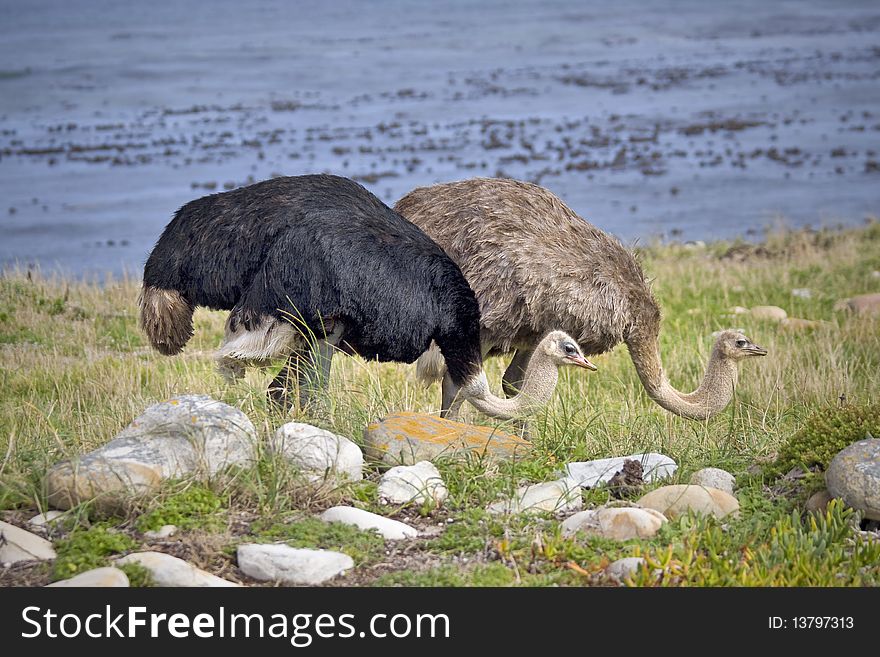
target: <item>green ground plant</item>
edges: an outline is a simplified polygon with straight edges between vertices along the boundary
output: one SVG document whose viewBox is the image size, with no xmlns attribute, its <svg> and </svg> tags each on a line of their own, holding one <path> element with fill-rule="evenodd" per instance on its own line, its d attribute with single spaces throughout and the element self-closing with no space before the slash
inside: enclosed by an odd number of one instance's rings
<svg viewBox="0 0 880 657">
<path fill-rule="evenodd" d="M 650 565 L 628 583 L 641 586 L 776 585 L 879 585 L 877 544 L 853 532 L 856 519 L 835 505 L 820 517 L 803 514 L 804 488 L 779 486 L 780 477 L 796 466 L 821 469 L 841 446 L 877 431 L 880 372 L 880 317 L 834 310 L 839 299 L 880 290 L 880 222 L 855 229 L 784 232 L 770 235 L 762 246 L 718 241 L 703 248 L 656 244 L 638 249 L 663 311 L 660 352 L 670 380 L 681 390 L 694 389 L 702 376 L 715 330 L 741 328 L 770 355 L 742 364 L 735 399 L 723 413 L 705 422 L 685 421 L 662 410 L 646 396 L 625 347 L 594 357 L 598 373 L 563 371 L 551 404 L 532 423 L 533 451 L 515 461 L 441 459 L 437 464 L 451 494 L 441 508 L 382 507 L 376 501 L 376 483 L 384 468 L 370 463 L 364 482 L 315 490 L 286 461 L 263 450 L 255 463 L 204 483 L 178 481 L 139 503 L 123 519 L 102 519 L 87 505 L 70 513 L 81 520 L 56 529 L 53 536 L 59 556 L 50 569 L 0 573 L 0 583 L 43 583 L 104 564 L 116 553 L 153 548 L 142 532 L 172 523 L 181 531 L 163 550 L 203 557 L 198 565 L 234 578 L 234 546 L 252 539 L 347 551 L 359 565 L 337 583 L 342 585 L 591 585 L 612 583 L 601 573 L 610 560 L 641 554 Z M 196 310 L 194 338 L 180 356 L 166 358 L 149 349 L 136 324 L 137 279 L 83 281 L 10 271 L 0 281 L 0 517 L 23 525 L 28 516 L 48 508 L 43 476 L 53 464 L 105 444 L 149 405 L 180 393 L 202 393 L 237 406 L 252 419 L 263 444 L 284 421 L 305 421 L 361 442 L 365 425 L 391 411 L 438 412 L 440 390 L 419 385 L 410 366 L 337 356 L 324 404 L 284 416 L 267 403 L 264 389 L 274 372 L 250 371 L 241 382 L 229 385 L 216 373 L 211 355 L 222 338 L 225 313 Z M 674 458 L 680 467 L 670 483 L 686 483 L 695 469 L 721 467 L 737 476 L 740 517 L 721 521 L 688 517 L 669 522 L 654 539 L 619 543 L 585 536 L 561 537 L 559 518 L 490 516 L 484 508 L 520 485 L 554 479 L 566 462 L 657 450 Z M 421 539 L 387 543 L 375 534 L 322 523 L 312 516 L 335 504 L 351 504 L 409 522 L 424 531 Z M 769 305 L 783 306 L 790 316 L 825 322 L 811 331 L 731 313 L 734 306 Z M 497 392 L 506 360 L 487 359 L 487 374 Z M 587 508 L 611 501 L 607 488 L 583 492 Z M 465 421 L 494 426 L 494 422 L 469 409 Z M 810 298 L 792 295 L 792 288 L 810 288 Z"/>
</svg>

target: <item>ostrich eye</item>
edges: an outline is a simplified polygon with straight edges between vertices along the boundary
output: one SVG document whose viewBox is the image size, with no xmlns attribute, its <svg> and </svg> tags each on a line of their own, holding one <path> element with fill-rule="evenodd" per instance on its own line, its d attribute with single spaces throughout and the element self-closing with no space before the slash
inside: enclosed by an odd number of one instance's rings
<svg viewBox="0 0 880 657">
<path fill-rule="evenodd" d="M 564 346 L 564 350 L 567 355 L 573 355 L 577 353 L 577 350 L 575 346 L 571 343 L 565 343 Z"/>
<path fill-rule="evenodd" d="M 735 344 L 739 348 L 743 348 L 747 345 L 747 341 L 743 339 L 738 339 Z"/>
</svg>

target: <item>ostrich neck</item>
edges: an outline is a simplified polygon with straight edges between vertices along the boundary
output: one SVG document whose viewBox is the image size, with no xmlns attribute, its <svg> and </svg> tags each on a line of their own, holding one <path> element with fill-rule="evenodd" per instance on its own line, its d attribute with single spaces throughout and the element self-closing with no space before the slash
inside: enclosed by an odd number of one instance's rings
<svg viewBox="0 0 880 657">
<path fill-rule="evenodd" d="M 510 399 L 499 398 L 491 393 L 486 375 L 483 369 L 462 388 L 462 394 L 474 407 L 487 415 L 501 419 L 510 419 L 534 414 L 549 402 L 558 380 L 558 367 L 539 346 L 529 361 L 519 393 Z"/>
<path fill-rule="evenodd" d="M 713 350 L 702 381 L 697 389 L 690 393 L 682 393 L 671 385 L 662 366 L 658 345 L 656 339 L 652 341 L 627 341 L 631 356 L 644 387 L 651 398 L 664 408 L 682 417 L 704 421 L 722 411 L 732 399 L 737 380 L 738 370 L 735 362 L 729 359 L 723 358 L 717 350 Z"/>
</svg>

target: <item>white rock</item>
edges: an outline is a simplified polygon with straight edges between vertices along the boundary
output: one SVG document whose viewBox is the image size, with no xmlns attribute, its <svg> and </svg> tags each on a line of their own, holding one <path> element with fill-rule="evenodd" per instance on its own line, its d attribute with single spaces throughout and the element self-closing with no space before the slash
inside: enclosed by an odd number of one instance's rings
<svg viewBox="0 0 880 657">
<path fill-rule="evenodd" d="M 728 311 L 734 315 L 746 314 L 750 311 L 748 308 L 740 306 L 734 306 Z"/>
<path fill-rule="evenodd" d="M 46 482 L 50 503 L 58 508 L 67 509 L 80 502 L 96 498 L 98 503 L 110 506 L 118 503 L 117 497 L 149 491 L 166 479 L 197 475 L 211 477 L 229 465 L 245 465 L 254 459 L 256 432 L 249 418 L 240 410 L 204 395 L 183 395 L 151 406 L 107 444 L 74 460 L 57 464 L 47 474 Z"/>
<path fill-rule="evenodd" d="M 167 538 L 175 534 L 178 528 L 174 525 L 164 525 L 157 530 L 152 530 L 144 532 L 144 534 L 147 538 L 154 539 L 162 539 Z"/>
<path fill-rule="evenodd" d="M 49 510 L 44 513 L 39 514 L 35 516 L 28 521 L 28 524 L 35 527 L 43 527 L 55 521 L 60 517 L 64 516 L 64 512 L 56 510 Z"/>
<path fill-rule="evenodd" d="M 0 563 L 15 563 L 21 561 L 45 560 L 54 559 L 56 555 L 51 543 L 45 539 L 8 523 L 0 521 Z"/>
<path fill-rule="evenodd" d="M 566 519 L 561 526 L 563 536 L 570 537 L 580 531 L 592 535 L 597 535 L 616 540 L 627 540 L 637 538 L 648 538 L 655 535 L 660 528 L 667 520 L 663 514 L 653 509 L 649 509 L 633 507 L 603 507 L 577 513 Z"/>
<path fill-rule="evenodd" d="M 448 491 L 436 467 L 428 461 L 421 461 L 411 466 L 396 466 L 391 468 L 381 477 L 378 487 L 378 496 L 380 504 L 403 504 L 411 502 L 418 503 L 429 501 L 435 504 L 440 504 L 448 497 Z"/>
<path fill-rule="evenodd" d="M 690 483 L 701 486 L 721 490 L 732 495 L 735 488 L 736 479 L 733 475 L 722 469 L 710 467 L 711 468 L 704 468 L 693 473 L 690 479 Z"/>
<path fill-rule="evenodd" d="M 605 572 L 609 575 L 621 581 L 634 574 L 640 570 L 647 561 L 641 557 L 626 557 L 613 562 L 606 567 Z"/>
<path fill-rule="evenodd" d="M 574 462 L 567 464 L 562 474 L 571 477 L 576 480 L 581 487 L 588 488 L 594 487 L 601 483 L 607 483 L 615 474 L 621 470 L 626 460 L 636 460 L 642 464 L 644 481 L 649 482 L 667 477 L 675 473 L 677 466 L 674 460 L 667 456 L 657 453 L 645 453 L 622 457 L 617 457 L 581 462 Z"/>
<path fill-rule="evenodd" d="M 292 548 L 282 544 L 245 544 L 238 547 L 237 556 L 240 570 L 248 576 L 261 581 L 276 581 L 284 584 L 301 585 L 318 585 L 354 567 L 354 561 L 347 554 L 326 550 Z"/>
<path fill-rule="evenodd" d="M 781 321 L 787 318 L 787 312 L 783 309 L 777 306 L 767 305 L 769 306 L 756 306 L 751 308 L 750 315 L 755 318 L 760 320 Z"/>
<path fill-rule="evenodd" d="M 113 567 L 103 567 L 87 571 L 68 579 L 55 582 L 46 586 L 48 587 L 129 587 L 130 585 L 127 575 L 123 571 Z"/>
<path fill-rule="evenodd" d="M 703 514 L 711 514 L 719 518 L 732 514 L 738 514 L 739 504 L 735 496 L 720 490 L 705 486 L 679 484 L 662 486 L 648 493 L 637 501 L 640 506 L 658 511 L 667 517 L 672 518 L 692 512 Z"/>
<path fill-rule="evenodd" d="M 794 297 L 803 298 L 807 299 L 812 298 L 812 290 L 808 288 L 794 288 L 791 292 Z"/>
<path fill-rule="evenodd" d="M 339 522 L 357 527 L 362 530 L 374 529 L 387 540 L 399 540 L 418 536 L 418 530 L 404 523 L 363 510 L 348 506 L 337 506 L 326 510 L 320 517 L 325 522 Z"/>
<path fill-rule="evenodd" d="M 238 584 L 218 577 L 196 567 L 179 558 L 163 553 L 150 551 L 146 552 L 133 553 L 117 559 L 114 563 L 122 565 L 134 563 L 142 566 L 150 572 L 154 585 L 162 587 L 238 587 Z"/>
<path fill-rule="evenodd" d="M 563 478 L 555 481 L 519 487 L 512 498 L 491 504 L 487 509 L 490 513 L 514 513 L 545 511 L 550 512 L 565 512 L 580 509 L 583 505 L 580 486 L 574 478 Z"/>
<path fill-rule="evenodd" d="M 334 482 L 341 480 L 360 481 L 363 477 L 362 471 L 364 460 L 363 453 L 357 444 L 346 438 L 308 424 L 292 422 L 283 425 L 275 432 L 271 445 L 274 451 L 281 454 L 314 482 L 329 479 Z"/>
</svg>

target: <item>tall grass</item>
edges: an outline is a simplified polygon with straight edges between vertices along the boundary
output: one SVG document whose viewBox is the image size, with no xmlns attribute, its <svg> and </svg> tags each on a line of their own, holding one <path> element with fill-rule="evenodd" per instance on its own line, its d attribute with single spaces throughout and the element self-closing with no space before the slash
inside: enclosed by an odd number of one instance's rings
<svg viewBox="0 0 880 657">
<path fill-rule="evenodd" d="M 664 312 L 660 350 L 671 381 L 684 392 L 698 386 L 716 330 L 742 327 L 770 356 L 743 362 L 735 400 L 722 414 L 704 423 L 674 417 L 647 399 L 624 346 L 592 359 L 600 369 L 595 373 L 564 371 L 551 404 L 533 423 L 534 454 L 515 463 L 445 462 L 440 465 L 452 493 L 446 510 L 453 513 L 483 506 L 513 484 L 550 478 L 564 462 L 648 451 L 663 451 L 682 465 L 677 478 L 685 480 L 691 471 L 711 464 L 742 474 L 749 465 L 772 455 L 814 409 L 837 403 L 841 397 L 853 402 L 875 400 L 880 392 L 880 319 L 834 311 L 836 300 L 880 289 L 880 223 L 873 222 L 858 230 L 775 233 L 759 248 L 719 242 L 702 248 L 655 244 L 638 252 Z M 13 270 L 0 278 L 0 509 L 45 509 L 43 475 L 54 463 L 103 445 L 152 403 L 180 393 L 204 393 L 242 408 L 264 438 L 287 420 L 308 421 L 361 442 L 364 425 L 391 411 L 438 412 L 439 389 L 425 389 L 415 380 L 413 367 L 336 356 L 326 401 L 306 414 L 297 410 L 283 416 L 266 401 L 265 389 L 274 372 L 251 370 L 241 382 L 228 385 L 215 371 L 212 354 L 222 338 L 225 313 L 196 310 L 195 336 L 182 355 L 170 358 L 151 351 L 136 325 L 137 280 L 107 280 L 99 284 Z M 229 485 L 229 498 L 269 514 L 284 512 L 331 498 L 300 494 L 296 474 L 267 456 L 250 472 L 241 474 Z M 790 330 L 778 324 L 729 313 L 732 306 L 781 305 L 792 316 L 828 322 L 816 330 Z M 335 493 L 335 498 L 371 505 L 366 488 Z M 498 391 L 505 361 L 491 358 L 485 368 Z M 466 421 L 491 425 L 495 423 L 470 409 Z M 810 288 L 811 298 L 793 297 L 792 288 Z M 741 260 L 721 257 L 732 249 L 748 254 Z"/>
</svg>

